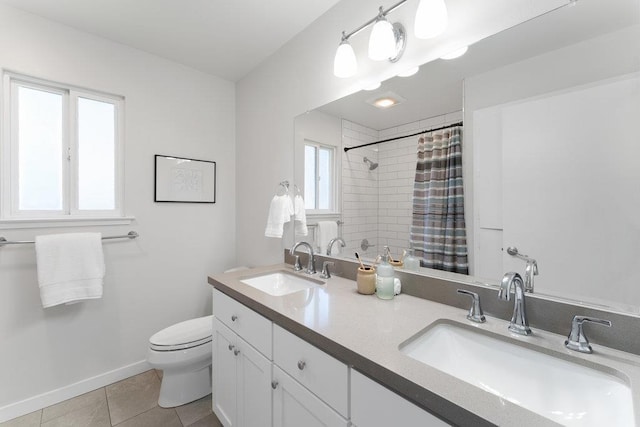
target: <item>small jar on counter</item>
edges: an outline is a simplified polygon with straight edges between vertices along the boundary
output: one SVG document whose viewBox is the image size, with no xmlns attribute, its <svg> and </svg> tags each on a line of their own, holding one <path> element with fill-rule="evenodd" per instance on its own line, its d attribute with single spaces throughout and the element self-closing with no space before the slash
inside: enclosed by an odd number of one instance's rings
<svg viewBox="0 0 640 427">
<path fill-rule="evenodd" d="M 366 295 L 370 295 L 374 293 L 376 288 L 376 270 L 372 267 L 358 267 L 357 275 L 356 279 L 357 285 L 357 289 L 358 293 Z"/>
</svg>

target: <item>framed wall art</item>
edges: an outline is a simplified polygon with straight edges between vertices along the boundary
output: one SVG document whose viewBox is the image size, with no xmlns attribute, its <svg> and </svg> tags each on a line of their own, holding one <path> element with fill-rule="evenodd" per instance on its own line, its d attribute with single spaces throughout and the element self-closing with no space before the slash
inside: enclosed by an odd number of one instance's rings
<svg viewBox="0 0 640 427">
<path fill-rule="evenodd" d="M 154 202 L 203 203 L 216 203 L 216 162 L 160 155 L 155 155 L 155 183 Z"/>
</svg>

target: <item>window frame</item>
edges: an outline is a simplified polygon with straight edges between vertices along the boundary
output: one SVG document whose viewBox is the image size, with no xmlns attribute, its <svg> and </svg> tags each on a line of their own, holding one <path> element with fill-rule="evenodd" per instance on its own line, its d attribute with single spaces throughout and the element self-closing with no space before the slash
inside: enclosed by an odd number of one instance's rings
<svg viewBox="0 0 640 427">
<path fill-rule="evenodd" d="M 315 147 L 315 198 L 314 203 L 315 209 L 307 209 L 307 215 L 328 214 L 332 214 L 338 211 L 337 185 L 339 180 L 337 174 L 337 161 L 338 151 L 336 146 L 328 144 L 324 144 L 310 139 L 304 138 L 303 143 L 304 163 L 306 166 L 306 147 Z M 325 149 L 331 152 L 330 175 L 332 178 L 332 182 L 329 187 L 331 192 L 329 199 L 330 199 L 330 207 L 327 209 L 320 209 L 318 208 L 320 196 L 319 191 L 319 155 L 320 149 Z M 306 170 L 303 174 L 303 179 L 306 178 Z M 306 187 L 306 182 L 304 184 Z"/>
<path fill-rule="evenodd" d="M 105 224 L 129 224 L 134 218 L 124 216 L 124 97 L 103 92 L 37 78 L 2 69 L 2 101 L 0 115 L 3 127 L 0 144 L 2 160 L 0 164 L 0 177 L 2 181 L 0 188 L 0 228 L 21 228 Z M 17 133 L 18 115 L 13 113 L 18 109 L 18 91 L 22 87 L 62 95 L 62 147 L 60 155 L 62 166 L 62 210 L 19 210 L 18 137 Z M 79 98 L 97 101 L 114 105 L 114 210 L 79 210 L 79 167 L 78 102 Z"/>
</svg>

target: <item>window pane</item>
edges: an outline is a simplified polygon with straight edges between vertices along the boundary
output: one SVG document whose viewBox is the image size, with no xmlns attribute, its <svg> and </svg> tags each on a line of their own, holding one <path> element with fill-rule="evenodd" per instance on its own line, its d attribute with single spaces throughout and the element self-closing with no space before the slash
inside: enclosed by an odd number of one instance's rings
<svg viewBox="0 0 640 427">
<path fill-rule="evenodd" d="M 62 210 L 63 199 L 62 156 L 62 122 L 63 100 L 62 95 L 49 92 L 20 86 L 18 92 L 18 210 Z"/>
<path fill-rule="evenodd" d="M 313 146 L 305 145 L 305 152 L 304 187 L 305 205 L 305 209 L 315 209 L 316 193 L 316 148 Z"/>
<path fill-rule="evenodd" d="M 331 174 L 332 170 L 332 149 L 321 148 L 319 149 L 318 194 L 318 209 L 331 209 L 332 195 L 332 178 Z"/>
<path fill-rule="evenodd" d="M 114 104 L 83 98 L 78 98 L 78 173 L 79 177 L 78 190 L 78 206 L 80 210 L 115 210 L 115 108 Z"/>
</svg>

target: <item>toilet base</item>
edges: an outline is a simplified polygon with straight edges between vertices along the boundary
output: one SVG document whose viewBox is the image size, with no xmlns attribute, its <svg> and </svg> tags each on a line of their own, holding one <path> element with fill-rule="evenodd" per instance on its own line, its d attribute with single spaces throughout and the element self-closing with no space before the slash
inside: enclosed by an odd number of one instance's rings
<svg viewBox="0 0 640 427">
<path fill-rule="evenodd" d="M 211 393 L 212 389 L 211 364 L 201 369 L 194 371 L 179 371 L 167 370 L 163 371 L 163 375 L 158 402 L 159 407 L 170 408 L 183 405 L 199 399 Z"/>
</svg>

